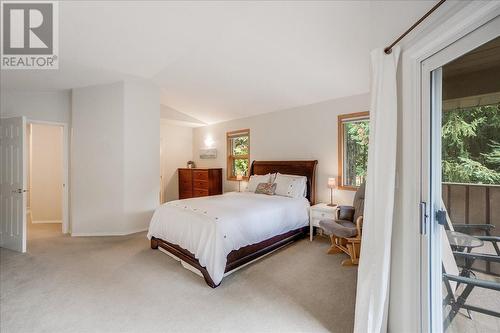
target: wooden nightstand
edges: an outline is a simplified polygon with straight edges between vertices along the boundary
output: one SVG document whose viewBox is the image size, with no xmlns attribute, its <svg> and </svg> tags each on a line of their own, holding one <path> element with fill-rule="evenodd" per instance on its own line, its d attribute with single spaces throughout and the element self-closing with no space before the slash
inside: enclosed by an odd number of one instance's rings
<svg viewBox="0 0 500 333">
<path fill-rule="evenodd" d="M 338 206 L 329 206 L 325 203 L 320 203 L 310 207 L 310 221 L 309 219 L 310 227 L 310 241 L 314 240 L 313 239 L 313 235 L 314 227 L 319 227 L 319 220 L 330 218 L 331 219 L 335 219 L 336 211 Z"/>
</svg>

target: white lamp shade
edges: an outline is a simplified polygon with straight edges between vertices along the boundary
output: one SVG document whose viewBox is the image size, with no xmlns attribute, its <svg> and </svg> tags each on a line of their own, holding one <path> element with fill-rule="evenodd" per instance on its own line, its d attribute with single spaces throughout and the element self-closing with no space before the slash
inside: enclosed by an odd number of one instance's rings
<svg viewBox="0 0 500 333">
<path fill-rule="evenodd" d="M 336 178 L 328 178 L 328 188 L 334 189 L 335 187 L 336 189 L 337 183 Z"/>
<path fill-rule="evenodd" d="M 243 180 L 243 175 L 239 174 L 236 175 L 236 180 L 240 181 Z"/>
</svg>

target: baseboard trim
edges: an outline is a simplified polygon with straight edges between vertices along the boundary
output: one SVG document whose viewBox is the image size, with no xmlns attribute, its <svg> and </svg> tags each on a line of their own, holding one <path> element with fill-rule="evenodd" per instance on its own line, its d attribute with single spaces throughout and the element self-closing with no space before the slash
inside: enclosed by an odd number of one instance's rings
<svg viewBox="0 0 500 333">
<path fill-rule="evenodd" d="M 83 233 L 76 232 L 72 232 L 71 235 L 73 237 L 93 237 L 114 236 L 124 236 L 133 234 L 146 231 L 148 230 L 148 227 L 144 228 L 142 228 L 135 230 L 134 230 L 127 232 L 116 231 L 108 232 L 97 232 L 87 233 L 83 232 Z"/>
<path fill-rule="evenodd" d="M 60 220 L 32 220 L 32 222 L 30 223 L 37 224 L 55 224 L 57 223 L 61 224 L 63 222 Z"/>
</svg>

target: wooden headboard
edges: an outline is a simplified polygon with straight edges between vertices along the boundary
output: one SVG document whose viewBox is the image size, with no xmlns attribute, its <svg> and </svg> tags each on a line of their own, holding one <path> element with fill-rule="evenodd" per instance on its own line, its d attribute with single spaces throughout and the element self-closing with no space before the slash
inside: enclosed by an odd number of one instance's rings
<svg viewBox="0 0 500 333">
<path fill-rule="evenodd" d="M 307 177 L 307 199 L 310 201 L 311 205 L 315 205 L 316 189 L 316 185 L 315 172 L 318 161 L 316 160 L 301 160 L 297 161 L 253 161 L 250 170 L 250 175 L 264 175 L 268 173 L 277 173 L 303 176 Z"/>
</svg>

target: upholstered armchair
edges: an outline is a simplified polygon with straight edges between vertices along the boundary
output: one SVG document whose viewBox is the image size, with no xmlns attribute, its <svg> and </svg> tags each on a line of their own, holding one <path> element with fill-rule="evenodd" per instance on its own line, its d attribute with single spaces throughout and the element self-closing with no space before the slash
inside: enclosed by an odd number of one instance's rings
<svg viewBox="0 0 500 333">
<path fill-rule="evenodd" d="M 328 251 L 328 254 L 335 254 L 343 252 L 349 255 L 350 258 L 343 261 L 341 265 L 346 266 L 357 265 L 359 261 L 359 256 L 360 250 L 363 221 L 365 190 L 365 184 L 362 184 L 358 189 L 354 197 L 353 206 L 339 206 L 336 212 L 336 218 L 322 220 L 318 223 L 326 233 L 330 236 L 331 242 L 331 247 Z"/>
</svg>

